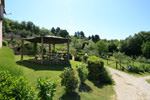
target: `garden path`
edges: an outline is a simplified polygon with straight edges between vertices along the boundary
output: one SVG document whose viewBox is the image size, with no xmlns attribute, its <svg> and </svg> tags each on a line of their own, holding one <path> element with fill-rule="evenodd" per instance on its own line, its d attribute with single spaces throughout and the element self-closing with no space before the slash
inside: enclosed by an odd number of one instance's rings
<svg viewBox="0 0 150 100">
<path fill-rule="evenodd" d="M 113 69 L 109 67 L 107 67 L 111 74 L 112 74 L 112 78 L 114 79 L 115 83 L 114 88 L 116 92 L 117 96 L 117 100 L 150 100 L 150 84 L 148 84 L 145 80 L 145 79 L 150 78 L 150 76 L 142 77 L 135 77 L 126 73 Z"/>
</svg>

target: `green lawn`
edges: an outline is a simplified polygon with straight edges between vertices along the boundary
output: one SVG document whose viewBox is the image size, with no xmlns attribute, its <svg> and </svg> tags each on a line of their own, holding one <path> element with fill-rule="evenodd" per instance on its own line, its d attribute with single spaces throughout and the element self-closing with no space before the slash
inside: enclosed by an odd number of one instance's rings
<svg viewBox="0 0 150 100">
<path fill-rule="evenodd" d="M 150 85 L 150 79 L 146 79 L 146 80 Z"/>
<path fill-rule="evenodd" d="M 60 84 L 60 79 L 59 77 L 62 72 L 64 68 L 69 66 L 48 66 L 35 63 L 26 61 L 20 62 L 20 56 L 15 56 L 16 62 L 18 67 L 22 69 L 23 73 L 24 76 L 33 87 L 36 88 L 37 82 L 37 78 L 39 77 L 46 78 L 44 77 L 49 77 L 53 80 L 59 80 L 59 82 L 57 88 L 56 94 L 54 98 L 54 100 L 107 100 L 116 99 L 115 92 L 112 85 L 106 85 L 100 84 L 93 82 L 92 82 L 88 80 L 85 83 L 87 84 L 83 86 L 78 86 L 80 87 L 76 90 L 76 94 L 69 96 L 70 95 L 65 95 L 64 87 L 61 87 Z M 70 62 L 73 69 L 76 69 L 76 66 L 83 63 L 74 61 L 71 60 Z M 25 56 L 24 55 L 24 59 L 29 59 L 33 57 Z"/>
</svg>

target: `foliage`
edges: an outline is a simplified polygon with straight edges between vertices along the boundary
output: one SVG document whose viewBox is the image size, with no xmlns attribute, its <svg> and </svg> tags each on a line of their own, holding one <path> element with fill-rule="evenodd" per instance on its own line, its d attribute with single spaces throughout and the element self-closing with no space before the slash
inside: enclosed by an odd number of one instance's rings
<svg viewBox="0 0 150 100">
<path fill-rule="evenodd" d="M 142 49 L 142 53 L 146 58 L 150 58 L 150 42 L 148 41 L 142 44 L 142 48 L 140 49 Z"/>
<path fill-rule="evenodd" d="M 84 83 L 88 76 L 88 72 L 89 74 L 88 69 L 85 65 L 80 65 L 78 66 L 77 67 L 78 75 L 80 79 L 81 83 Z"/>
<path fill-rule="evenodd" d="M 11 40 L 7 42 L 9 43 L 7 44 L 14 46 L 19 46 L 20 42 L 19 44 L 19 41 L 15 40 Z"/>
<path fill-rule="evenodd" d="M 98 52 L 100 56 L 105 55 L 106 55 L 108 51 L 108 47 L 107 43 L 106 43 L 102 40 L 98 41 L 95 45 L 95 49 L 99 51 Z"/>
<path fill-rule="evenodd" d="M 27 22 L 23 21 L 20 23 L 16 21 L 11 20 L 6 18 L 4 18 L 3 23 L 3 34 L 4 36 L 9 34 L 10 35 L 15 35 L 26 38 L 27 37 L 36 36 L 43 35 L 41 36 L 46 35 L 52 35 L 52 33 L 47 29 L 43 28 L 41 29 L 32 22 L 30 21 Z"/>
<path fill-rule="evenodd" d="M 2 40 L 2 45 L 4 46 L 8 46 L 8 42 L 4 40 Z"/>
<path fill-rule="evenodd" d="M 18 76 L 20 76 L 22 74 L 22 70 L 17 66 L 16 67 L 14 52 L 13 54 L 13 50 L 7 47 L 2 47 L 0 50 L 0 68 L 1 72 L 3 69 L 4 71 L 8 70 L 9 71 L 11 75 Z"/>
<path fill-rule="evenodd" d="M 127 57 L 123 54 L 125 53 L 118 52 L 114 52 L 113 55 L 114 58 L 119 62 L 120 66 L 121 66 L 121 65 L 125 59 Z"/>
<path fill-rule="evenodd" d="M 33 100 L 34 98 L 34 93 L 32 89 L 27 83 L 23 77 L 14 77 L 9 74 L 8 71 L 1 71 L 0 74 L 0 98 L 3 100 Z"/>
<path fill-rule="evenodd" d="M 109 74 L 105 68 L 104 69 L 104 64 L 103 60 L 100 59 L 100 58 L 93 56 L 92 56 L 88 58 L 88 66 L 89 74 L 88 75 L 89 79 L 93 80 L 97 80 L 101 82 L 102 83 L 112 84 L 113 83 L 111 75 L 109 75 Z"/>
<path fill-rule="evenodd" d="M 74 37 L 80 38 L 84 38 L 85 36 L 83 31 L 79 32 L 80 31 L 76 32 L 75 31 Z"/>
<path fill-rule="evenodd" d="M 130 72 L 141 73 L 139 72 L 144 72 L 144 69 L 141 67 L 136 66 L 132 66 L 129 70 Z"/>
<path fill-rule="evenodd" d="M 75 90 L 78 86 L 78 79 L 75 75 L 75 71 L 72 69 L 68 67 L 69 68 L 65 68 L 63 73 L 60 75 L 62 76 L 60 76 L 62 80 L 61 81 L 61 85 L 64 86 L 65 86 L 66 92 L 70 94 L 74 92 L 75 92 Z"/>
<path fill-rule="evenodd" d="M 142 49 L 142 44 L 148 41 L 150 41 L 150 31 L 148 32 L 143 31 L 139 32 L 140 33 L 133 35 L 135 36 L 130 36 L 128 37 L 124 40 L 120 41 L 120 50 L 121 52 L 125 52 L 126 55 L 131 56 L 138 56 L 142 54 L 141 47 Z"/>
<path fill-rule="evenodd" d="M 108 44 L 108 50 L 109 52 L 113 52 L 117 51 L 117 45 L 113 42 L 112 42 Z"/>
<path fill-rule="evenodd" d="M 56 82 L 53 82 L 48 79 L 44 80 L 43 80 L 40 78 L 38 78 L 38 83 L 37 87 L 40 91 L 39 90 L 38 97 L 42 100 L 53 100 L 53 98 L 55 94 L 56 90 L 56 86 L 57 86 Z"/>
<path fill-rule="evenodd" d="M 76 54 L 74 57 L 74 60 L 77 61 L 82 61 L 82 56 Z"/>
<path fill-rule="evenodd" d="M 99 41 L 100 39 L 99 35 L 96 34 L 95 36 L 93 35 L 88 37 L 88 39 L 93 41 L 95 43 Z"/>
<path fill-rule="evenodd" d="M 67 30 L 60 30 L 58 33 L 59 37 L 60 36 L 65 38 L 70 35 L 69 34 L 67 31 Z"/>
</svg>

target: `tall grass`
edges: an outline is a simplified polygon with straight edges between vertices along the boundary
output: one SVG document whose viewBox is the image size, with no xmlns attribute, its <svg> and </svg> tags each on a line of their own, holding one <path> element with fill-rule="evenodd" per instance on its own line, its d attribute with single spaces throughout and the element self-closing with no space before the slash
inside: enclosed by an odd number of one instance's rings
<svg viewBox="0 0 150 100">
<path fill-rule="evenodd" d="M 11 75 L 18 76 L 22 75 L 22 72 L 20 68 L 16 66 L 14 53 L 12 52 L 14 51 L 7 47 L 3 47 L 1 48 L 0 49 L 0 71 L 4 70 L 8 70 Z"/>
</svg>

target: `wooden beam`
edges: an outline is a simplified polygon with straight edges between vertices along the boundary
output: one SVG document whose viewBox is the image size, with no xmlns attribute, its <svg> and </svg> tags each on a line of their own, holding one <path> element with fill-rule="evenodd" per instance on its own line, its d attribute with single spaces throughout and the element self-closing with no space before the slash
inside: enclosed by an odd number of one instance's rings
<svg viewBox="0 0 150 100">
<path fill-rule="evenodd" d="M 42 49 L 41 52 L 41 64 L 43 64 L 43 47 L 44 49 L 43 41 L 43 37 L 42 35 L 41 40 Z"/>
<path fill-rule="evenodd" d="M 49 54 L 51 51 L 51 44 L 49 42 Z"/>
</svg>

